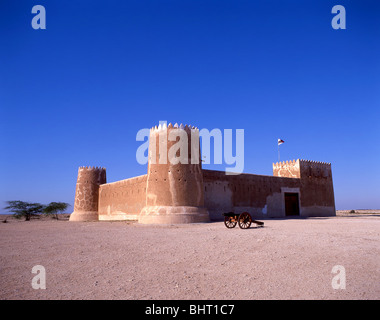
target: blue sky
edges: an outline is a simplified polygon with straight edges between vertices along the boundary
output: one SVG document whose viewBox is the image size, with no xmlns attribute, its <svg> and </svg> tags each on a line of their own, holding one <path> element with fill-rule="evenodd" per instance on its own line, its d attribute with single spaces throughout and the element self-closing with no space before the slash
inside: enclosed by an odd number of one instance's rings
<svg viewBox="0 0 380 320">
<path fill-rule="evenodd" d="M 0 166 L 0 208 L 7 199 L 42 202 L 63 201 L 73 204 L 78 166 L 106 166 L 108 182 L 146 173 L 146 167 L 136 162 L 136 151 L 141 142 L 135 141 L 138 130 L 156 125 L 161 120 L 195 125 L 200 128 L 245 129 L 245 172 L 272 175 L 272 162 L 277 162 L 277 138 L 285 140 L 281 148 L 281 160 L 301 158 L 332 163 L 336 209 L 380 208 L 380 127 L 380 5 L 378 1 L 252 1 L 193 0 L 79 1 L 2 1 L 0 16 Z M 346 7 L 347 30 L 335 30 L 331 27 L 332 7 L 338 4 Z M 31 27 L 32 7 L 38 4 L 46 7 L 46 30 L 35 30 Z M 208 169 L 220 169 L 209 164 Z"/>
</svg>

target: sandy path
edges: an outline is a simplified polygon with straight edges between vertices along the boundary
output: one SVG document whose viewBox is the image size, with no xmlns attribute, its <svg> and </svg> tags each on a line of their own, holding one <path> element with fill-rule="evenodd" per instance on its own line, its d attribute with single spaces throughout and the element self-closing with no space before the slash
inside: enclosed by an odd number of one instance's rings
<svg viewBox="0 0 380 320">
<path fill-rule="evenodd" d="M 247 230 L 225 228 L 223 222 L 204 224 L 169 226 L 151 226 L 128 222 L 114 222 L 74 223 L 66 221 L 40 221 L 0 223 L 0 299 L 380 299 L 380 216 L 361 216 L 283 220 L 265 220 L 265 228 L 251 228 Z M 31 271 L 36 264 L 46 267 L 46 290 L 34 290 L 30 283 L 34 275 Z M 331 272 L 334 265 L 343 265 L 346 271 L 346 290 L 332 289 L 331 282 L 334 276 Z"/>
</svg>

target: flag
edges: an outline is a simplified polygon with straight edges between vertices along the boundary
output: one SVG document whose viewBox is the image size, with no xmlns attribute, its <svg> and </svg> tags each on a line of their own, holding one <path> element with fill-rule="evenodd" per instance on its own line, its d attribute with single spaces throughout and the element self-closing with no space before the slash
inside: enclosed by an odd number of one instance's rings
<svg viewBox="0 0 380 320">
<path fill-rule="evenodd" d="M 280 139 L 278 139 L 278 145 L 282 144 L 283 142 L 284 144 L 284 140 Z"/>
</svg>

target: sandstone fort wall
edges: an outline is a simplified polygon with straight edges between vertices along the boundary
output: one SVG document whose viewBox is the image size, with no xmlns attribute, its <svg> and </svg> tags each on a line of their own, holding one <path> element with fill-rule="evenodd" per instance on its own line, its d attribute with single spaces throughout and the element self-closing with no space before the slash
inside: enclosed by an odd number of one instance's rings
<svg viewBox="0 0 380 320">
<path fill-rule="evenodd" d="M 281 178 L 269 176 L 249 174 L 231 175 L 227 175 L 221 171 L 203 170 L 203 174 L 205 193 L 205 205 L 208 210 L 212 220 L 223 220 L 222 212 L 231 212 L 241 213 L 246 211 L 256 218 L 275 217 L 284 217 L 284 192 L 300 192 L 300 180 L 295 178 Z"/>
<path fill-rule="evenodd" d="M 146 191 L 147 175 L 140 176 L 115 182 L 101 185 L 99 191 L 99 220 L 120 220 L 137 219 L 140 212 L 146 203 Z"/>
</svg>

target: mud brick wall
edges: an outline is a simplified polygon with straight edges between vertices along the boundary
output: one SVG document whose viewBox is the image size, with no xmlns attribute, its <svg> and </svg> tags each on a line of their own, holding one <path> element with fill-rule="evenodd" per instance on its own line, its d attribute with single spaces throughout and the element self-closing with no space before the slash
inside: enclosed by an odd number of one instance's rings
<svg viewBox="0 0 380 320">
<path fill-rule="evenodd" d="M 101 185 L 99 191 L 99 220 L 125 220 L 126 215 L 138 215 L 146 203 L 146 189 L 147 175 L 140 176 L 115 182 Z"/>
<path fill-rule="evenodd" d="M 227 175 L 223 171 L 203 170 L 203 176 L 205 196 L 205 206 L 208 210 L 212 220 L 223 220 L 222 213 L 232 211 L 238 213 L 246 211 L 256 218 L 275 217 L 280 217 L 284 216 L 284 192 L 300 192 L 300 179 L 294 178 L 281 178 L 277 177 L 251 174 Z"/>
</svg>

